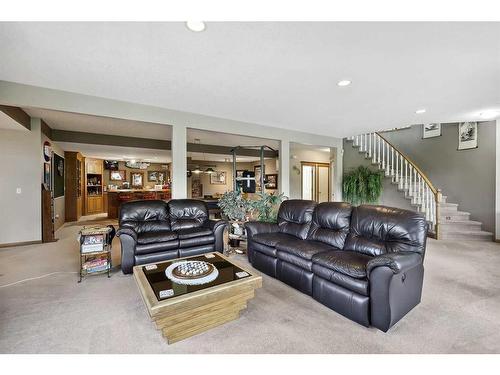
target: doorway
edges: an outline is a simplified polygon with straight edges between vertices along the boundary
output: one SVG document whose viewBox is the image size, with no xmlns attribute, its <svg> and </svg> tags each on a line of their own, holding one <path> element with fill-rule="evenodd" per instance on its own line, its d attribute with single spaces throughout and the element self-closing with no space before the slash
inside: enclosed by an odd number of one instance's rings
<svg viewBox="0 0 500 375">
<path fill-rule="evenodd" d="M 330 164 L 326 163 L 310 162 L 301 162 L 301 189 L 302 199 L 317 201 L 319 203 L 324 202 L 328 202 L 330 197 Z"/>
</svg>

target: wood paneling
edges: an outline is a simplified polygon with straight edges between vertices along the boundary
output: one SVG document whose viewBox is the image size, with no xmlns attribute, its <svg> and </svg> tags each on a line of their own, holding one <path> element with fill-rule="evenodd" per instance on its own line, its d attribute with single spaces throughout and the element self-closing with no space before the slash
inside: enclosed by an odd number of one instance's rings
<svg viewBox="0 0 500 375">
<path fill-rule="evenodd" d="M 84 184 L 85 204 L 85 214 L 88 215 L 102 213 L 104 208 L 103 203 L 103 185 L 104 181 L 103 176 L 103 160 L 99 159 L 85 158 L 85 180 Z M 89 185 L 91 181 L 97 180 L 96 179 L 100 181 L 100 185 L 93 182 L 92 186 Z"/>
<path fill-rule="evenodd" d="M 83 210 L 83 202 L 84 178 L 83 174 L 84 170 L 83 158 L 81 154 L 77 152 L 65 152 L 65 183 L 66 187 L 65 194 L 65 219 L 67 222 L 72 221 L 77 221 L 82 216 Z"/>
</svg>

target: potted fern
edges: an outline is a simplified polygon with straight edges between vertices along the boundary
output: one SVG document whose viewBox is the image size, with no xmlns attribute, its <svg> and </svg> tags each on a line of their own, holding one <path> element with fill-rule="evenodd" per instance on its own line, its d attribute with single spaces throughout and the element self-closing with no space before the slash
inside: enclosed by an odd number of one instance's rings
<svg viewBox="0 0 500 375">
<path fill-rule="evenodd" d="M 270 194 L 263 192 L 258 194 L 258 199 L 256 200 L 250 201 L 250 205 L 256 214 L 258 221 L 274 223 L 277 221 L 277 216 L 279 207 L 282 201 L 286 199 L 283 193 L 277 194 L 272 193 Z"/>
<path fill-rule="evenodd" d="M 382 192 L 383 172 L 379 171 L 375 171 L 365 166 L 360 166 L 355 169 L 345 174 L 343 181 L 343 199 L 355 205 L 367 203 L 377 203 L 380 197 Z"/>
</svg>

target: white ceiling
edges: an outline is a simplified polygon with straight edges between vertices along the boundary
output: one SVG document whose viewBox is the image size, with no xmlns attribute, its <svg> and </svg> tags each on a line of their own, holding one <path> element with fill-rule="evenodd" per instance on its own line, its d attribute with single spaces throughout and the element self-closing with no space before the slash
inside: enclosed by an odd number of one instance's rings
<svg viewBox="0 0 500 375">
<path fill-rule="evenodd" d="M 345 136 L 372 129 L 377 130 L 424 122 L 447 122 L 478 119 L 478 113 L 487 108 L 500 108 L 500 23 L 445 22 L 439 23 L 384 23 L 286 22 L 208 23 L 205 32 L 194 33 L 187 30 L 183 23 L 0 23 L 0 49 L 3 53 L 0 68 L 0 79 L 45 87 L 245 121 L 332 136 Z M 340 88 L 335 84 L 342 79 L 352 79 L 352 86 Z M 414 113 L 417 108 L 426 108 L 427 112 L 421 116 Z"/>
<path fill-rule="evenodd" d="M 27 129 L 9 116 L 2 111 L 0 111 L 0 129 L 7 130 L 23 130 L 27 131 Z"/>
<path fill-rule="evenodd" d="M 86 157 L 110 160 L 135 160 L 159 163 L 170 163 L 172 160 L 170 150 L 157 150 L 140 148 L 124 147 L 119 146 L 97 145 L 76 143 L 64 142 L 55 142 L 65 151 L 77 151 Z"/>
</svg>

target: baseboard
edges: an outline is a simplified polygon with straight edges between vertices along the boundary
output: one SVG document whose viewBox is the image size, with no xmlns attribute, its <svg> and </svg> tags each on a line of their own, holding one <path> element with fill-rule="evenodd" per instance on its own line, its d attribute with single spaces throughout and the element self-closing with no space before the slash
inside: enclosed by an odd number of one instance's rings
<svg viewBox="0 0 500 375">
<path fill-rule="evenodd" d="M 36 244 L 42 244 L 42 240 L 37 240 L 35 241 L 28 241 L 22 242 L 8 243 L 0 244 L 0 248 L 14 247 L 31 245 Z"/>
</svg>

